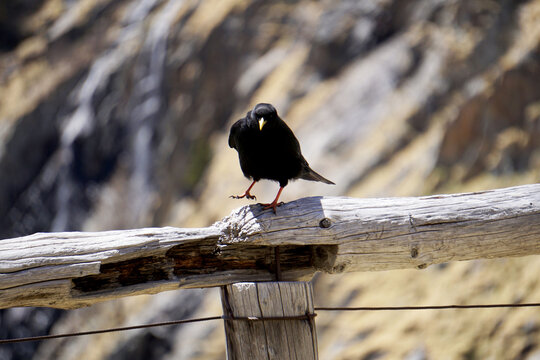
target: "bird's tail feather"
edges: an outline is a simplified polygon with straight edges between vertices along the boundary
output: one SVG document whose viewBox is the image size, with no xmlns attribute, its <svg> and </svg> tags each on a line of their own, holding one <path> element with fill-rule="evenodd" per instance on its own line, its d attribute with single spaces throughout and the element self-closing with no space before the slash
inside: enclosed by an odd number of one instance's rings
<svg viewBox="0 0 540 360">
<path fill-rule="evenodd" d="M 317 181 L 329 184 L 335 185 L 335 183 L 325 178 L 310 168 L 308 167 L 304 169 L 303 174 L 299 177 L 302 179 L 313 181 Z"/>
</svg>

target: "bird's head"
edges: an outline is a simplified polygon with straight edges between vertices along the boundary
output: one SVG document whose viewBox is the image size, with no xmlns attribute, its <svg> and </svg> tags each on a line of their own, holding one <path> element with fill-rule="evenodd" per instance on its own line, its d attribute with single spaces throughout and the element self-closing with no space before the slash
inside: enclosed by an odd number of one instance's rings
<svg viewBox="0 0 540 360">
<path fill-rule="evenodd" d="M 267 124 L 272 124 L 278 117 L 276 109 L 271 104 L 263 103 L 258 103 L 255 107 L 251 113 L 252 119 L 258 123 L 259 130 L 262 131 L 263 127 Z"/>
</svg>

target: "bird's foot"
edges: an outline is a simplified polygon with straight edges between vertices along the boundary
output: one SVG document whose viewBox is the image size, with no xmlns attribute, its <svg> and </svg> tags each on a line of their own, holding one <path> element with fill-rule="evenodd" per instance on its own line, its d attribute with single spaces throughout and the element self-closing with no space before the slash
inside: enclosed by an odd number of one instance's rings
<svg viewBox="0 0 540 360">
<path fill-rule="evenodd" d="M 275 215 L 276 213 L 276 208 L 284 204 L 284 202 L 279 202 L 275 201 L 271 203 L 262 204 L 264 203 L 259 203 L 259 205 L 263 206 L 263 210 L 272 209 Z"/>
<path fill-rule="evenodd" d="M 231 195 L 230 198 L 237 199 L 241 199 L 245 197 L 245 198 L 253 200 L 256 200 L 256 196 L 250 194 L 249 191 L 247 191 L 242 195 Z"/>
</svg>

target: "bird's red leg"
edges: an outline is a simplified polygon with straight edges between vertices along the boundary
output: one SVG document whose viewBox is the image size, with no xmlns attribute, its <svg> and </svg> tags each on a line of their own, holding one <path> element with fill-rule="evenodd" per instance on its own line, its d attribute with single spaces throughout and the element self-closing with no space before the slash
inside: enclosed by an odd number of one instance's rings
<svg viewBox="0 0 540 360">
<path fill-rule="evenodd" d="M 278 203 L 278 200 L 282 191 L 285 188 L 281 186 L 273 202 L 268 204 L 259 204 L 263 206 L 263 210 L 269 209 L 273 209 L 274 214 L 276 214 L 276 208 L 284 203 L 282 202 Z"/>
<path fill-rule="evenodd" d="M 252 183 L 243 195 L 237 195 L 239 196 L 232 195 L 229 197 L 236 199 L 240 199 L 245 197 L 248 199 L 256 199 L 256 197 L 250 194 L 250 191 L 257 181 L 258 180 L 254 180 Z"/>
</svg>

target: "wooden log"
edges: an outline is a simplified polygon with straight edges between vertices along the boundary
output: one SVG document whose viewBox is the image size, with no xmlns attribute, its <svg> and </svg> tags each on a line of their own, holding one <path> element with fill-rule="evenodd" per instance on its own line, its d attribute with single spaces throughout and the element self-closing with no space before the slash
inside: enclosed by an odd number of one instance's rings
<svg viewBox="0 0 540 360">
<path fill-rule="evenodd" d="M 315 197 L 299 199 L 279 207 L 276 215 L 270 210 L 263 211 L 258 204 L 238 208 L 229 216 L 207 228 L 183 229 L 169 227 L 99 232 L 42 233 L 18 238 L 0 240 L 0 308 L 19 306 L 48 306 L 62 308 L 73 308 L 123 296 L 153 293 L 180 288 L 209 287 L 247 281 L 271 281 L 275 279 L 274 247 L 279 246 L 282 279 L 290 281 L 309 280 L 316 271 L 332 273 L 410 268 L 424 269 L 428 265 L 451 261 L 540 254 L 540 183 L 473 193 L 404 198 L 360 199 L 341 197 Z"/>
<path fill-rule="evenodd" d="M 312 285 L 308 282 L 260 282 L 258 283 L 237 283 L 223 287 L 221 293 L 223 309 L 225 317 L 225 328 L 228 360 L 290 359 L 307 360 L 317 359 L 317 345 L 313 304 Z"/>
</svg>

